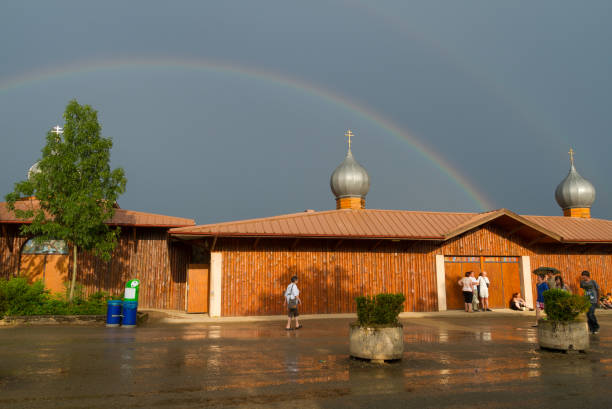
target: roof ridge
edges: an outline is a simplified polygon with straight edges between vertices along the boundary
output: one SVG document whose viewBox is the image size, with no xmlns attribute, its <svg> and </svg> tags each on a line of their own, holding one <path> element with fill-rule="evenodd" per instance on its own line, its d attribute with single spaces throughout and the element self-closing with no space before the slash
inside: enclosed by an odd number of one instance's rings
<svg viewBox="0 0 612 409">
<path fill-rule="evenodd" d="M 328 209 L 330 210 L 314 211 L 305 211 L 273 216 L 268 216 L 232 221 L 227 221 L 223 222 L 202 224 L 193 226 L 194 227 L 203 227 L 231 225 L 239 225 L 256 222 L 278 220 L 286 220 L 295 218 L 312 217 L 319 215 L 340 212 L 372 212 L 391 213 L 395 212 L 408 213 L 429 214 L 456 215 L 466 215 L 477 216 L 481 213 L 461 212 L 424 211 L 406 210 L 380 209 Z"/>
<path fill-rule="evenodd" d="M 410 213 L 433 214 L 447 214 L 459 215 L 457 214 L 464 215 L 478 215 L 483 213 L 467 212 L 463 212 L 441 211 L 428 211 L 414 210 L 392 209 L 360 209 L 359 212 L 364 210 L 368 211 L 385 212 L 397 212 Z M 345 209 L 348 210 L 354 210 L 352 209 Z"/>
<path fill-rule="evenodd" d="M 163 217 L 178 219 L 188 220 L 196 222 L 195 221 L 195 220 L 191 218 L 182 217 L 178 216 L 171 216 L 163 214 L 157 213 L 139 211 L 127 209 L 117 208 L 114 209 L 115 215 L 117 212 L 132 213 L 143 215 L 147 215 Z"/>
</svg>

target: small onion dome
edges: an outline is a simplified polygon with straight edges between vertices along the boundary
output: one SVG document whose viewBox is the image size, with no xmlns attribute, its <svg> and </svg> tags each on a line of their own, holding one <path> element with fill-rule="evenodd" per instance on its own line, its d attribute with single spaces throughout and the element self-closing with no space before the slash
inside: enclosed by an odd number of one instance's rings
<svg viewBox="0 0 612 409">
<path fill-rule="evenodd" d="M 580 175 L 575 168 L 572 159 L 570 170 L 568 174 L 562 182 L 557 187 L 555 193 L 555 198 L 557 202 L 562 209 L 579 208 L 590 208 L 594 201 L 596 196 L 596 192 L 594 186 Z"/>
<path fill-rule="evenodd" d="M 333 193 L 337 199 L 347 197 L 358 197 L 365 199 L 370 187 L 370 179 L 368 174 L 364 167 L 359 164 L 354 158 L 350 149 L 349 149 L 344 160 L 333 172 L 330 179 L 330 186 Z"/>
<path fill-rule="evenodd" d="M 32 179 L 33 175 L 40 173 L 39 165 L 37 161 L 36 163 L 31 166 L 28 171 L 27 175 L 27 179 L 30 180 Z"/>
</svg>

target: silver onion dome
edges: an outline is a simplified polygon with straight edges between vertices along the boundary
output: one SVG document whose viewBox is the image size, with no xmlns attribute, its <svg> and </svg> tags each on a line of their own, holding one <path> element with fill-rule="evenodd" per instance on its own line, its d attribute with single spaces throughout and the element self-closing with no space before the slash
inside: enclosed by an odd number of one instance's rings
<svg viewBox="0 0 612 409">
<path fill-rule="evenodd" d="M 349 147 L 349 149 L 344 160 L 333 172 L 330 179 L 330 186 L 332 191 L 336 198 L 351 197 L 360 197 L 364 199 L 368 192 L 370 187 L 370 179 L 366 169 L 355 160 Z"/>
<path fill-rule="evenodd" d="M 34 174 L 40 173 L 39 164 L 37 161 L 36 163 L 31 166 L 28 171 L 27 175 L 27 179 L 30 180 L 31 180 Z"/>
<path fill-rule="evenodd" d="M 590 208 L 594 201 L 595 201 L 596 193 L 594 186 L 587 180 L 582 177 L 577 171 L 574 165 L 573 156 L 573 150 L 570 151 L 571 161 L 571 166 L 568 174 L 557 187 L 555 193 L 555 198 L 557 202 L 562 209 L 577 208 Z"/>
</svg>

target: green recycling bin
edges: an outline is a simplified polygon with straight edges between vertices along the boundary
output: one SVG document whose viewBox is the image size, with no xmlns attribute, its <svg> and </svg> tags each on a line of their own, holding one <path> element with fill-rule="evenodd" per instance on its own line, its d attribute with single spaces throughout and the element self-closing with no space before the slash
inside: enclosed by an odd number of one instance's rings
<svg viewBox="0 0 612 409">
<path fill-rule="evenodd" d="M 124 295 L 124 301 L 131 301 L 138 302 L 138 300 L 140 281 L 137 279 L 131 279 L 133 280 L 129 280 L 126 284 Z"/>
</svg>

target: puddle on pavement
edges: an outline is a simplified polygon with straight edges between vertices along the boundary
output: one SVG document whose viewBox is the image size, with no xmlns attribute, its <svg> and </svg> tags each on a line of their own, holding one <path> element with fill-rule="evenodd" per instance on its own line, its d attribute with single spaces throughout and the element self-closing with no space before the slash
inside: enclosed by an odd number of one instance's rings
<svg viewBox="0 0 612 409">
<path fill-rule="evenodd" d="M 612 359 L 602 352 L 594 351 L 587 354 L 561 354 L 538 350 L 536 329 L 511 323 L 502 326 L 475 322 L 472 326 L 440 321 L 431 326 L 409 323 L 404 328 L 405 353 L 402 361 L 388 364 L 373 364 L 348 358 L 348 338 L 337 330 L 338 323 L 307 321 L 313 329 L 287 332 L 277 323 L 192 326 L 137 330 L 128 332 L 95 330 L 95 336 L 87 335 L 93 344 L 75 347 L 75 341 L 63 344 L 55 338 L 52 343 L 41 341 L 29 356 L 25 349 L 18 354 L 20 361 L 11 363 L 10 373 L 6 374 L 32 388 L 42 388 L 47 392 L 78 376 L 88 379 L 90 367 L 97 379 L 104 379 L 106 389 L 123 393 L 145 391 L 156 393 L 172 393 L 182 389 L 188 392 L 225 391 L 241 392 L 286 386 L 304 386 L 307 390 L 331 385 L 351 394 L 387 394 L 410 391 L 428 393 L 433 389 L 474 391 L 526 384 L 551 385 L 560 380 L 577 379 L 584 384 L 608 376 L 612 369 Z M 609 348 L 611 338 L 599 338 L 597 348 Z"/>
</svg>

